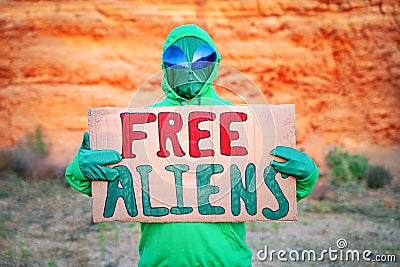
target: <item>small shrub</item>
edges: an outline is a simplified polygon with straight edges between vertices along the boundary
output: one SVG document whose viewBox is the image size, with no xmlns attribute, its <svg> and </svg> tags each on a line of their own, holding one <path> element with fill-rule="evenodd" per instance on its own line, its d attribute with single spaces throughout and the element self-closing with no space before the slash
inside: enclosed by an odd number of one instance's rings
<svg viewBox="0 0 400 267">
<path fill-rule="evenodd" d="M 349 159 L 348 157 L 349 162 L 349 166 L 350 172 L 353 177 L 358 180 L 362 180 L 367 169 L 368 169 L 369 165 L 367 157 L 363 155 L 355 154 L 353 155 L 349 155 Z"/>
<path fill-rule="evenodd" d="M 11 171 L 17 174 L 18 176 L 34 180 L 51 178 L 55 176 L 56 172 L 54 166 L 51 166 L 45 161 L 49 151 L 47 146 L 44 141 L 40 126 L 36 130 L 35 134 L 29 133 L 24 140 L 18 143 L 12 148 L 2 149 L 0 152 L 0 171 Z"/>
<path fill-rule="evenodd" d="M 334 200 L 335 196 L 333 194 L 331 186 L 332 185 L 326 184 L 317 183 L 313 190 L 313 191 L 309 197 L 309 198 L 319 200 Z"/>
<path fill-rule="evenodd" d="M 343 183 L 360 180 L 363 178 L 365 173 L 369 165 L 368 160 L 365 155 L 355 154 L 351 154 L 347 152 L 343 152 L 340 148 L 334 147 L 328 154 L 326 158 L 328 166 L 331 170 L 330 171 L 330 176 L 333 183 Z"/>
<path fill-rule="evenodd" d="M 29 133 L 27 134 L 26 139 L 26 144 L 27 146 L 33 153 L 38 154 L 42 156 L 47 156 L 48 152 L 48 147 L 45 143 L 43 137 L 42 131 L 40 126 L 36 128 L 36 130 L 35 134 Z"/>
<path fill-rule="evenodd" d="M 366 171 L 365 176 L 366 182 L 368 187 L 373 189 L 382 188 L 386 185 L 390 184 L 392 177 L 389 172 L 390 171 L 386 170 L 383 166 L 372 166 Z"/>
<path fill-rule="evenodd" d="M 10 154 L 10 159 L 9 163 L 10 165 L 10 169 L 20 176 L 25 177 L 30 176 L 33 171 L 32 167 L 34 166 L 32 165 L 40 164 L 40 158 L 44 158 L 40 155 L 37 155 L 33 152 L 25 145 L 22 143 L 15 145 Z"/>
<path fill-rule="evenodd" d="M 9 171 L 10 169 L 10 163 L 11 153 L 10 149 L 4 149 L 0 150 L 0 171 Z"/>
</svg>

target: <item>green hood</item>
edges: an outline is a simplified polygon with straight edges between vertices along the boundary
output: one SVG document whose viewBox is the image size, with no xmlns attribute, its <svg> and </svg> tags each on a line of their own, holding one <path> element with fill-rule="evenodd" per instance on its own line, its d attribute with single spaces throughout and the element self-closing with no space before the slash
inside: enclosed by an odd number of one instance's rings
<svg viewBox="0 0 400 267">
<path fill-rule="evenodd" d="M 164 73 L 164 77 L 161 84 L 162 89 L 166 96 L 164 100 L 154 105 L 155 106 L 168 106 L 191 105 L 230 105 L 229 102 L 220 98 L 212 87 L 212 83 L 216 78 L 218 74 L 218 68 L 221 57 L 217 50 L 217 59 L 211 74 L 198 93 L 192 99 L 187 99 L 180 96 L 171 87 L 167 79 L 166 70 L 164 64 L 161 64 Z M 207 32 L 196 25 L 190 24 L 186 25 L 183 25 L 176 28 L 171 31 L 166 40 L 163 47 L 163 52 L 170 46 L 180 39 L 186 37 L 195 37 L 201 39 L 216 50 L 215 44 Z"/>
</svg>

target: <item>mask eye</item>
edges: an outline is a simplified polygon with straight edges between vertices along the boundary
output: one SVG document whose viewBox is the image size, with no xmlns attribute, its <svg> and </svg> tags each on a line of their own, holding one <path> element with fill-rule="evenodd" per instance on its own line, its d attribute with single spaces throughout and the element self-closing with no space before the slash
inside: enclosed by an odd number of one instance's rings
<svg viewBox="0 0 400 267">
<path fill-rule="evenodd" d="M 163 61 L 166 66 L 167 67 L 171 67 L 177 69 L 187 69 L 188 65 L 187 60 L 183 52 L 178 46 L 172 45 L 171 45 L 164 51 L 163 56 Z"/>
<path fill-rule="evenodd" d="M 205 68 L 215 63 L 216 59 L 216 52 L 211 46 L 207 45 L 203 45 L 196 50 L 193 56 L 192 64 L 192 68 L 193 70 Z"/>
</svg>

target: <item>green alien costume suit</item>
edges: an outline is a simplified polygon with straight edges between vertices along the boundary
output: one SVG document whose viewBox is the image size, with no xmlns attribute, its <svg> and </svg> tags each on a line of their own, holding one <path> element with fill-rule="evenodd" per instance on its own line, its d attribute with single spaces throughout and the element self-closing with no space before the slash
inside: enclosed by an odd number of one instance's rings
<svg viewBox="0 0 400 267">
<path fill-rule="evenodd" d="M 252 258 L 252 253 L 245 241 L 246 232 L 244 223 L 201 223 L 184 222 L 180 223 L 141 223 L 142 233 L 139 248 L 140 259 L 138 265 L 144 266 L 251 266 Z M 217 77 L 218 65 L 221 59 L 210 36 L 202 29 L 195 25 L 184 25 L 174 29 L 168 36 L 163 47 L 163 64 L 164 78 L 162 82 L 162 88 L 167 98 L 153 106 L 203 105 L 232 105 L 228 101 L 221 99 L 212 88 L 212 82 Z M 115 178 L 115 173 L 107 174 L 107 167 L 98 166 L 118 162 L 121 158 L 117 152 L 111 155 L 105 155 L 113 151 L 97 151 L 102 154 L 90 165 L 90 152 L 94 153 L 95 150 L 87 150 L 89 146 L 87 133 L 81 148 L 74 160 L 66 170 L 66 178 L 73 188 L 91 196 L 90 180 L 111 180 Z M 297 199 L 300 200 L 310 194 L 318 178 L 318 169 L 308 156 L 296 150 L 283 147 L 277 147 L 270 153 L 287 159 L 286 163 L 271 162 L 272 167 L 286 175 L 294 175 L 297 180 L 296 187 Z M 213 64 L 198 65 L 203 51 L 212 51 L 216 52 L 210 56 Z M 178 58 L 184 56 L 185 65 L 171 67 L 167 62 L 172 56 Z M 86 170 L 82 170 L 82 166 L 93 166 Z"/>
</svg>

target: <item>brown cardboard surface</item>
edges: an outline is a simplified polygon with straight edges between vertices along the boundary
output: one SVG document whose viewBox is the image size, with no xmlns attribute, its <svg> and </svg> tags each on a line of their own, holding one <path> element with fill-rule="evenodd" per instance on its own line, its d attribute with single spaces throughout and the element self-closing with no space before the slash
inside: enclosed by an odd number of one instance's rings
<svg viewBox="0 0 400 267">
<path fill-rule="evenodd" d="M 295 106 L 285 105 L 192 106 L 147 108 L 95 108 L 89 110 L 89 132 L 92 149 L 113 149 L 122 154 L 124 159 L 113 167 L 124 170 L 121 176 L 111 183 L 99 181 L 92 182 L 93 207 L 94 222 L 109 221 L 171 222 L 192 221 L 220 222 L 235 221 L 267 221 L 271 220 L 292 221 L 297 219 L 297 207 L 295 185 L 295 179 L 291 177 L 283 179 L 279 173 L 275 175 L 268 167 L 273 157 L 268 153 L 278 145 L 295 147 Z M 251 180 L 251 173 L 255 173 L 253 185 L 246 186 L 246 179 Z"/>
</svg>

